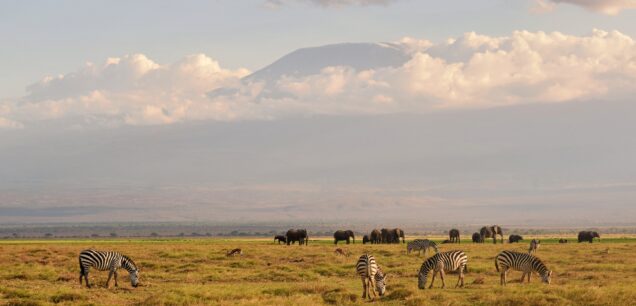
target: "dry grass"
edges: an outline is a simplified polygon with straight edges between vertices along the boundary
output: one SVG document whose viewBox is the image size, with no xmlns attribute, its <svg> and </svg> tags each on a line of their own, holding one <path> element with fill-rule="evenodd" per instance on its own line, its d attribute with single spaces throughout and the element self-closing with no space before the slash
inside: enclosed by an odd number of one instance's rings
<svg viewBox="0 0 636 306">
<path fill-rule="evenodd" d="M 542 238 L 542 246 L 537 254 L 554 272 L 553 284 L 549 285 L 541 284 L 538 276 L 534 275 L 531 284 L 519 284 L 520 272 L 512 272 L 508 277 L 512 280 L 506 288 L 499 287 L 499 277 L 494 267 L 494 256 L 503 249 L 527 250 L 527 243 L 498 245 L 490 244 L 476 245 L 466 242 L 459 245 L 441 245 L 441 250 L 462 249 L 469 255 L 469 271 L 464 289 L 453 289 L 457 275 L 448 274 L 446 290 L 439 289 L 440 282 L 431 290 L 417 290 L 416 274 L 424 258 L 415 254 L 407 255 L 405 245 L 338 245 L 353 256 L 345 257 L 334 254 L 335 247 L 328 241 L 312 241 L 308 247 L 278 245 L 268 240 L 248 239 L 134 240 L 20 241 L 10 240 L 0 241 L 0 304 L 15 305 L 103 305 L 207 305 L 211 304 L 244 305 L 260 305 L 365 304 L 361 297 L 361 281 L 356 277 L 354 265 L 359 255 L 365 252 L 373 253 L 380 264 L 389 275 L 387 295 L 375 302 L 392 305 L 556 305 L 630 305 L 636 300 L 636 258 L 635 253 L 636 239 L 628 238 L 603 239 L 602 243 L 560 245 L 547 238 Z M 80 287 L 77 255 L 82 249 L 90 248 L 116 250 L 132 257 L 141 267 L 141 287 L 131 288 L 126 271 L 120 273 L 120 288 Z M 92 271 L 90 278 L 95 285 L 104 285 L 108 273 Z M 226 251 L 235 248 L 242 248 L 243 256 L 225 257 Z"/>
</svg>

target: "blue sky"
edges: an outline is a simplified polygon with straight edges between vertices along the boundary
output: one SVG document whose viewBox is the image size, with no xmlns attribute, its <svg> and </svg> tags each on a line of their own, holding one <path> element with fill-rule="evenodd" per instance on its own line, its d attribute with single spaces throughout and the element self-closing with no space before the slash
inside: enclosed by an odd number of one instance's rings
<svg viewBox="0 0 636 306">
<path fill-rule="evenodd" d="M 569 4 L 560 5 L 550 12 L 534 13 L 535 1 L 416 1 L 395 1 L 385 5 L 348 5 L 337 7 L 326 7 L 301 1 L 291 1 L 273 9 L 263 0 L 175 1 L 18 1 L 2 0 L 0 7 L 0 98 L 23 96 L 26 86 L 48 75 L 56 75 L 73 71 L 88 61 L 101 62 L 106 58 L 141 52 L 158 62 L 173 62 L 189 54 L 203 53 L 219 61 L 226 68 L 244 67 L 253 71 L 298 48 L 344 42 L 371 42 L 394 41 L 406 36 L 435 41 L 440 41 L 472 31 L 485 35 L 498 36 L 508 35 L 514 30 L 543 31 L 559 31 L 567 34 L 580 35 L 588 33 L 594 28 L 619 31 L 632 37 L 636 36 L 636 10 L 624 10 L 612 16 Z"/>
</svg>

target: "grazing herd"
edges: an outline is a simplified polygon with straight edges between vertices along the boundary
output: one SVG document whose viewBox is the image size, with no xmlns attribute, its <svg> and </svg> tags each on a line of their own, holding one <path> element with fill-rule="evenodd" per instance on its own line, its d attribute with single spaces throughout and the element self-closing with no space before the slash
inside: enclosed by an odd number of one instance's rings
<svg viewBox="0 0 636 306">
<path fill-rule="evenodd" d="M 440 252 L 436 243 L 427 239 L 416 239 L 407 243 L 407 255 L 416 250 L 420 256 L 423 250 L 425 258 L 427 250 L 432 249 L 436 253 L 423 261 L 418 273 L 418 288 L 425 289 L 428 277 L 432 273 L 429 289 L 432 288 L 438 274 L 442 284 L 441 289 L 446 287 L 445 279 L 446 273 L 453 272 L 458 273 L 458 279 L 455 287 L 464 287 L 464 273 L 468 272 L 468 257 L 463 251 L 459 250 Z M 84 279 L 87 287 L 91 287 L 88 277 L 89 269 L 93 268 L 100 271 L 109 271 L 106 288 L 113 277 L 117 287 L 118 269 L 122 268 L 128 271 L 131 285 L 136 288 L 139 284 L 139 268 L 130 258 L 117 252 L 89 250 L 82 251 L 79 255 L 80 276 L 79 280 L 81 285 Z M 512 270 L 523 272 L 521 282 L 526 278 L 529 283 L 532 272 L 538 274 L 544 283 L 550 284 L 552 273 L 540 259 L 534 256 L 540 245 L 540 240 L 532 239 L 527 253 L 505 250 L 499 253 L 495 258 L 495 268 L 500 274 L 500 285 L 507 285 L 507 271 Z M 356 272 L 363 282 L 363 299 L 385 295 L 387 275 L 382 270 L 373 255 L 364 254 L 357 259 Z M 399 228 L 390 229 L 384 228 L 380 230 L 375 229 L 368 235 L 363 236 L 362 243 L 380 244 L 401 243 L 405 243 L 405 232 Z M 306 229 L 289 229 L 285 235 L 276 235 L 273 240 L 278 243 L 307 245 L 309 238 Z M 472 235 L 472 242 L 477 243 L 484 243 L 485 238 L 491 238 L 496 245 L 498 234 L 503 244 L 503 231 L 498 225 L 484 227 Z M 355 236 L 352 230 L 339 230 L 334 233 L 334 244 L 343 241 L 355 243 Z M 594 238 L 600 239 L 600 235 L 593 231 L 581 231 L 578 235 L 578 242 L 587 242 L 592 243 Z M 449 232 L 449 239 L 444 242 L 460 244 L 460 231 L 452 228 Z M 227 252 L 225 256 L 235 256 L 243 254 L 242 250 L 238 248 Z M 524 238 L 518 235 L 509 235 L 509 243 L 517 243 Z M 348 257 L 350 253 L 338 247 L 334 253 L 341 256 Z M 558 243 L 567 243 L 566 239 L 560 239 Z"/>
</svg>

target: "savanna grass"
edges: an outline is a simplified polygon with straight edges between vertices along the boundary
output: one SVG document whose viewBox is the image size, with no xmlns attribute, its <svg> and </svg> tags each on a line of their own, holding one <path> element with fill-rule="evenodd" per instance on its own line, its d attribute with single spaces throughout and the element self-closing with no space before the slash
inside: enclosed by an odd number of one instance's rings
<svg viewBox="0 0 636 306">
<path fill-rule="evenodd" d="M 494 268 L 494 257 L 503 249 L 527 250 L 527 243 L 496 245 L 488 243 L 478 245 L 463 240 L 461 245 L 440 244 L 441 251 L 461 249 L 469 256 L 469 271 L 464 289 L 453 289 L 457 274 L 447 274 L 447 289 L 442 290 L 438 279 L 433 289 L 417 289 L 417 273 L 424 257 L 416 254 L 406 255 L 406 245 L 382 245 L 342 244 L 337 246 L 352 254 L 348 257 L 333 254 L 335 247 L 329 239 L 311 241 L 309 246 L 286 246 L 262 239 L 202 239 L 62 240 L 0 240 L 0 305 L 304 305 L 334 305 L 367 304 L 361 297 L 362 285 L 354 267 L 358 256 L 366 252 L 373 254 L 388 276 L 387 295 L 377 300 L 377 304 L 398 305 L 631 305 L 636 298 L 636 239 L 622 237 L 604 238 L 601 243 L 573 243 L 574 237 L 567 237 L 571 243 L 562 245 L 546 237 L 541 237 L 542 244 L 537 254 L 554 272 L 552 285 L 541 284 L 539 276 L 533 275 L 531 284 L 519 283 L 521 272 L 510 272 L 508 287 L 499 286 L 499 275 Z M 79 286 L 78 253 L 85 248 L 115 250 L 130 256 L 141 268 L 141 287 L 131 288 L 126 271 L 120 271 L 119 288 L 102 288 L 109 273 L 92 270 L 89 276 L 96 287 L 89 289 Z M 244 256 L 226 257 L 224 252 L 235 247 L 243 249 Z"/>
</svg>

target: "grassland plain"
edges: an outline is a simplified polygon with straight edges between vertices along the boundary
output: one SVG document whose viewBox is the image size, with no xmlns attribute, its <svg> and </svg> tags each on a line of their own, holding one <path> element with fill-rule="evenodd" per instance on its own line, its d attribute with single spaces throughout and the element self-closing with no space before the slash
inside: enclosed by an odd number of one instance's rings
<svg viewBox="0 0 636 306">
<path fill-rule="evenodd" d="M 359 243 L 338 246 L 351 253 L 350 257 L 335 256 L 333 242 L 327 238 L 312 240 L 307 247 L 277 245 L 270 239 L 129 239 L 75 240 L 0 240 L 0 303 L 6 305 L 217 305 L 306 305 L 329 304 L 367 304 L 361 298 L 361 281 L 355 274 L 354 266 L 359 255 L 368 252 L 376 256 L 379 263 L 388 274 L 387 294 L 373 303 L 391 305 L 634 305 L 636 301 L 636 238 L 617 235 L 610 238 L 604 237 L 601 243 L 581 243 L 557 244 L 555 238 L 544 237 L 537 255 L 554 271 L 553 284 L 542 284 L 535 274 L 530 284 L 519 284 L 520 272 L 511 272 L 508 278 L 513 280 L 504 288 L 499 285 L 499 274 L 495 271 L 494 258 L 499 251 L 506 249 L 526 251 L 528 244 L 474 244 L 463 240 L 461 245 L 441 245 L 441 250 L 463 249 L 469 257 L 465 288 L 455 290 L 456 274 L 447 275 L 447 289 L 439 289 L 439 283 L 432 289 L 418 290 L 416 276 L 424 257 L 413 254 L 407 255 L 405 245 L 363 245 Z M 141 268 L 141 287 L 131 288 L 126 271 L 121 271 L 119 288 L 103 289 L 108 273 L 91 270 L 90 278 L 96 287 L 88 289 L 79 285 L 78 252 L 87 248 L 119 251 L 132 257 Z M 225 251 L 237 247 L 243 249 L 243 256 L 225 257 Z M 575 237 L 566 237 L 572 242 Z"/>
</svg>

